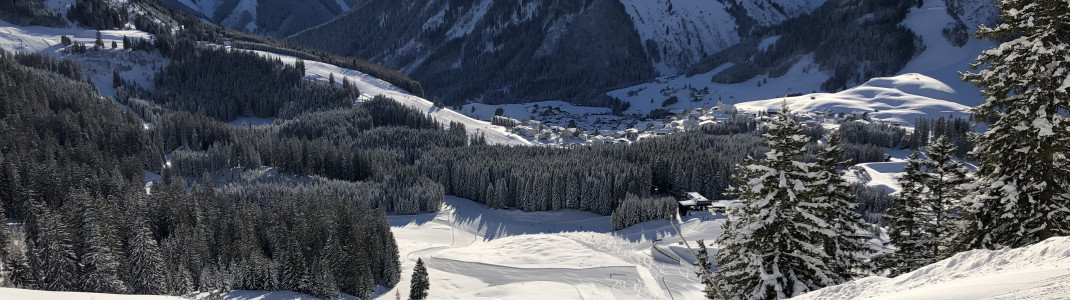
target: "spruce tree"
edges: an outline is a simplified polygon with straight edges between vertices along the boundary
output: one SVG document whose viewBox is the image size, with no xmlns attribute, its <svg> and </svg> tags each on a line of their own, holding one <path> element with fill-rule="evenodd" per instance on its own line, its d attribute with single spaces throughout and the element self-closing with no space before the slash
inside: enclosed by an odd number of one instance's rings
<svg viewBox="0 0 1070 300">
<path fill-rule="evenodd" d="M 421 258 L 418 258 L 417 262 L 413 270 L 409 299 L 417 300 L 426 299 L 428 295 L 428 291 L 430 286 L 427 270 Z"/>
<path fill-rule="evenodd" d="M 954 244 L 956 237 L 960 235 L 959 224 L 961 212 L 961 200 L 966 194 L 965 186 L 969 182 L 966 176 L 968 169 L 961 163 L 953 159 L 957 149 L 944 134 L 936 139 L 930 146 L 927 153 L 929 160 L 925 161 L 929 177 L 926 184 L 929 191 L 926 201 L 930 217 L 927 221 L 926 230 L 933 240 L 929 254 L 936 260 L 942 259 L 956 253 L 958 248 Z"/>
<path fill-rule="evenodd" d="M 138 198 L 132 201 L 131 209 L 126 218 L 127 226 L 127 236 L 124 251 L 126 269 L 123 273 L 130 292 L 138 294 L 166 294 L 166 284 L 165 270 L 160 248 L 148 227 L 143 217 L 144 213 L 143 202 Z"/>
<path fill-rule="evenodd" d="M 79 268 L 78 257 L 75 251 L 74 238 L 71 227 L 64 219 L 65 213 L 58 213 L 48 209 L 39 201 L 31 200 L 30 215 L 28 219 L 34 224 L 28 224 L 36 233 L 28 237 L 29 265 L 35 274 L 34 279 L 40 289 L 56 291 L 77 291 L 80 287 Z"/>
<path fill-rule="evenodd" d="M 103 49 L 105 45 L 102 39 L 102 36 L 100 30 L 96 31 L 96 36 L 95 40 L 94 49 L 99 51 L 99 50 Z"/>
<path fill-rule="evenodd" d="M 924 197 L 926 190 L 927 175 L 922 170 L 923 161 L 919 158 L 920 154 L 916 149 L 908 159 L 903 175 L 897 179 L 902 189 L 893 198 L 895 205 L 883 218 L 889 225 L 890 242 L 897 248 L 896 252 L 884 256 L 882 266 L 894 276 L 919 268 L 933 262 L 927 254 L 932 247 L 933 242 L 923 231 L 923 224 L 926 220 L 922 211 L 925 206 Z"/>
<path fill-rule="evenodd" d="M 815 202 L 825 214 L 818 217 L 828 223 L 827 228 L 834 233 L 822 242 L 838 282 L 844 282 L 863 275 L 867 256 L 871 251 L 867 243 L 869 238 L 865 230 L 865 222 L 857 211 L 858 203 L 852 191 L 852 185 L 844 180 L 839 170 L 848 165 L 848 161 L 843 160 L 844 152 L 840 145 L 840 136 L 837 132 L 829 136 L 827 145 L 819 152 L 817 160 L 817 171 L 815 195 Z"/>
<path fill-rule="evenodd" d="M 1070 179 L 1070 122 L 1066 113 L 1070 108 L 1070 85 L 1067 81 L 1070 65 L 1070 6 L 1066 0 L 1008 0 L 997 2 L 1003 23 L 993 28 L 982 26 L 975 36 L 1001 43 L 998 47 L 984 52 L 970 67 L 980 71 L 961 74 L 962 78 L 981 88 L 986 102 L 971 110 L 976 118 L 995 120 L 977 141 L 974 155 L 979 163 L 977 192 L 968 197 L 967 228 L 962 241 L 969 248 L 995 248 L 1024 246 L 1055 236 L 1070 235 L 1070 190 L 1067 183 Z"/>
<path fill-rule="evenodd" d="M 717 289 L 715 278 L 712 277 L 711 272 L 712 263 L 710 262 L 707 248 L 705 244 L 704 240 L 698 240 L 697 243 L 699 249 L 696 254 L 696 264 L 699 269 L 696 274 L 704 285 L 703 294 L 708 299 L 720 299 L 721 297 Z"/>
<path fill-rule="evenodd" d="M 780 113 L 768 126 L 768 132 L 764 136 L 770 148 L 765 159 L 737 168 L 736 185 L 730 191 L 739 197 L 739 203 L 730 210 L 724 232 L 718 242 L 722 247 L 717 256 L 720 282 L 724 285 L 724 292 L 734 299 L 784 299 L 836 283 L 837 277 L 821 242 L 831 238 L 832 232 L 822 229 L 821 215 L 825 214 L 814 201 L 813 182 L 817 175 L 813 173 L 817 168 L 815 164 L 801 162 L 809 138 L 802 133 L 803 128 L 792 116 L 785 102 Z"/>
<path fill-rule="evenodd" d="M 120 258 L 116 247 L 119 243 L 116 229 L 110 223 L 110 214 L 103 200 L 94 199 L 86 194 L 82 194 L 77 201 L 83 201 L 81 233 L 84 245 L 80 261 L 83 271 L 84 284 L 81 290 L 85 291 L 103 293 L 126 293 L 126 288 L 124 284 L 119 278 Z"/>
</svg>

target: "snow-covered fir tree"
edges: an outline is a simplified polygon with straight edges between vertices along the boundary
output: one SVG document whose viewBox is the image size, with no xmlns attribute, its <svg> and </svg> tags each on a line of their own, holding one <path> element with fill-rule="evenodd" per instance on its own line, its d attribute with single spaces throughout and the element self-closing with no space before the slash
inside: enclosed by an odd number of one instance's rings
<svg viewBox="0 0 1070 300">
<path fill-rule="evenodd" d="M 710 260 L 707 247 L 704 240 L 698 240 L 697 245 L 699 249 L 696 254 L 696 267 L 699 269 L 696 274 L 704 285 L 703 292 L 706 299 L 721 299 L 722 297 L 716 285 L 716 279 L 713 277 L 711 268 L 712 264 Z"/>
<path fill-rule="evenodd" d="M 83 286 L 81 290 L 102 293 L 125 293 L 128 289 L 119 277 L 120 269 L 120 255 L 118 249 L 120 242 L 117 230 L 111 221 L 113 212 L 103 199 L 94 199 L 83 191 L 75 194 L 77 205 L 81 205 L 81 234 L 84 241 L 82 247 L 80 262 L 82 269 Z"/>
<path fill-rule="evenodd" d="M 921 267 L 934 262 L 928 254 L 933 242 L 923 231 L 923 224 L 926 218 L 923 210 L 925 206 L 924 198 L 927 176 L 922 169 L 924 162 L 919 158 L 920 154 L 916 149 L 909 157 L 903 175 L 897 179 L 901 189 L 893 198 L 895 205 L 883 218 L 889 225 L 890 243 L 896 247 L 896 252 L 882 256 L 880 267 L 893 275 L 898 275 Z"/>
<path fill-rule="evenodd" d="M 954 154 L 957 150 L 946 136 L 940 136 L 929 146 L 927 154 L 928 159 L 920 159 L 917 150 L 910 156 L 904 174 L 898 179 L 902 189 L 894 198 L 896 206 L 884 217 L 889 222 L 891 242 L 897 249 L 896 253 L 885 256 L 885 263 L 881 267 L 894 275 L 908 272 L 950 256 L 957 250 L 956 239 L 961 234 L 960 219 L 962 207 L 960 201 L 966 193 L 967 169 L 962 163 L 954 160 Z"/>
<path fill-rule="evenodd" d="M 724 233 L 717 242 L 722 246 L 717 255 L 719 273 L 718 281 L 723 285 L 725 294 L 734 299 L 781 299 L 791 297 L 837 283 L 838 277 L 823 244 L 835 234 L 820 217 L 827 214 L 813 200 L 816 164 L 801 162 L 809 138 L 802 134 L 803 128 L 792 116 L 785 103 L 779 115 L 768 125 L 768 132 L 764 136 L 770 148 L 763 160 L 738 167 L 736 177 L 737 185 L 731 191 L 739 197 L 739 203 L 730 209 Z"/>
<path fill-rule="evenodd" d="M 429 289 L 430 287 L 428 273 L 422 258 L 418 258 L 417 262 L 413 270 L 411 281 L 409 299 L 416 300 L 426 299 L 429 293 Z"/>
<path fill-rule="evenodd" d="M 830 258 L 829 262 L 837 277 L 838 282 L 844 282 L 865 274 L 866 258 L 871 251 L 867 242 L 869 238 L 865 230 L 865 222 L 857 211 L 858 204 L 852 191 L 852 185 L 844 180 L 840 170 L 848 165 L 848 161 L 843 161 L 844 151 L 840 143 L 840 134 L 832 133 L 828 138 L 828 143 L 818 154 L 813 202 L 825 214 L 818 216 L 827 223 L 826 229 L 833 231 L 829 234 L 816 236 L 823 239 L 825 251 Z"/>
<path fill-rule="evenodd" d="M 960 234 L 961 199 L 966 195 L 966 189 L 968 169 L 960 162 L 953 159 L 957 149 L 945 135 L 939 137 L 930 145 L 927 153 L 928 159 L 925 164 L 928 174 L 926 186 L 928 192 L 925 201 L 929 216 L 924 229 L 933 241 L 928 254 L 937 260 L 950 256 L 956 252 L 955 240 Z"/>
<path fill-rule="evenodd" d="M 128 211 L 126 232 L 127 236 L 124 250 L 126 259 L 125 264 L 126 269 L 123 273 L 130 292 L 138 294 L 163 294 L 167 293 L 165 270 L 158 243 L 153 237 L 144 219 L 144 202 L 139 196 L 132 204 Z"/>
<path fill-rule="evenodd" d="M 1070 122 L 1067 115 L 1070 105 L 1070 34 L 1070 0 L 1005 0 L 997 2 L 1003 23 L 991 28 L 982 26 L 977 33 L 977 37 L 1003 43 L 996 48 L 983 52 L 971 67 L 981 69 L 975 73 L 964 73 L 962 78 L 981 88 L 986 101 L 972 110 L 976 117 L 995 121 L 977 141 L 974 155 L 978 161 L 978 191 L 969 198 L 967 230 L 962 242 L 969 248 L 996 248 L 1025 246 L 1051 237 L 1070 235 L 1070 187 L 1070 158 L 1067 154 L 1070 146 Z"/>
</svg>

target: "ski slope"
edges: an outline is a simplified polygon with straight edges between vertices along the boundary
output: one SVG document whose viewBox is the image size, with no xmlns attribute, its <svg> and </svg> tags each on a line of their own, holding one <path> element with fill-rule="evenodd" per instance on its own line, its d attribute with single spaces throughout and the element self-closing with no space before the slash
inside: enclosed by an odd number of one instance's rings
<svg viewBox="0 0 1070 300">
<path fill-rule="evenodd" d="M 794 299 L 872 299 L 877 300 L 910 299 L 1067 299 L 1070 295 L 1070 237 L 1054 237 L 1034 245 L 1016 249 L 967 251 L 915 271 L 892 278 L 878 277 L 868 277 L 844 284 L 830 287 L 799 296 Z"/>
<path fill-rule="evenodd" d="M 410 216 L 390 216 L 389 220 L 399 248 L 403 271 L 401 281 L 394 289 L 377 294 L 377 299 L 393 299 L 396 290 L 407 293 L 412 269 L 417 259 L 422 258 L 428 268 L 431 285 L 430 298 L 436 299 L 701 299 L 701 287 L 690 264 L 692 259 L 667 221 L 651 221 L 615 232 L 610 232 L 610 217 L 581 211 L 525 212 L 510 210 L 492 210 L 469 200 L 447 196 L 444 209 L 439 213 Z M 723 219 L 707 213 L 696 213 L 684 219 L 681 229 L 692 244 L 698 239 L 705 239 L 709 245 L 721 232 Z M 656 260 L 651 252 L 654 244 L 676 257 L 672 260 Z"/>
<path fill-rule="evenodd" d="M 516 134 L 509 133 L 504 127 L 492 125 L 488 122 L 477 120 L 449 109 L 435 107 L 431 101 L 412 95 L 404 90 L 378 78 L 353 70 L 340 67 L 330 64 L 314 61 L 304 61 L 307 78 L 322 82 L 328 82 L 331 75 L 335 77 L 336 84 L 341 85 L 343 79 L 347 79 L 360 90 L 362 99 L 369 99 L 377 95 L 382 95 L 393 99 L 403 104 L 426 113 L 445 125 L 451 122 L 458 122 L 464 125 L 469 135 L 474 136 L 484 135 L 488 143 L 492 144 L 513 145 L 532 145 L 529 141 Z M 294 65 L 299 58 L 291 56 L 261 51 L 252 51 L 268 58 L 278 58 L 287 64 Z"/>
</svg>

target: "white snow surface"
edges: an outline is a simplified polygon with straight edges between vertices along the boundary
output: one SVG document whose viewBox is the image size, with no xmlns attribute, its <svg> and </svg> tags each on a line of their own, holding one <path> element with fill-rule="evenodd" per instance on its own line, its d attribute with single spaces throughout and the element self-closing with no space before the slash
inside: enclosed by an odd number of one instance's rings
<svg viewBox="0 0 1070 300">
<path fill-rule="evenodd" d="M 1067 299 L 1070 294 L 1070 237 L 1055 237 L 1033 245 L 1016 249 L 992 250 L 976 250 L 959 253 L 949 258 L 909 273 L 892 278 L 878 277 L 868 277 L 840 285 L 829 287 L 796 297 L 796 299 L 942 299 Z"/>
<path fill-rule="evenodd" d="M 63 48 L 60 37 L 65 35 L 72 38 L 72 40 L 83 43 L 90 47 L 94 44 L 97 31 L 92 29 L 78 28 L 59 28 L 35 26 L 22 27 L 0 20 L 0 46 L 7 51 L 56 53 Z M 121 44 L 123 37 L 126 36 L 132 39 L 140 38 L 153 39 L 151 34 L 137 30 L 101 30 L 102 39 L 110 49 L 111 41 L 115 41 Z"/>
<path fill-rule="evenodd" d="M 905 124 L 912 124 L 918 117 L 933 118 L 942 116 L 969 117 L 968 106 L 943 99 L 955 97 L 956 91 L 940 81 L 921 74 L 904 74 L 899 76 L 875 78 L 859 86 L 836 93 L 817 93 L 800 96 L 753 101 L 736 104 L 737 109 L 749 111 L 766 111 L 770 109 L 778 109 L 785 100 L 793 111 L 832 111 L 836 113 L 868 112 L 872 118 Z"/>
<path fill-rule="evenodd" d="M 415 96 L 387 82 L 369 75 L 356 71 L 321 62 L 304 60 L 306 71 L 306 78 L 322 82 L 327 82 L 333 73 L 337 85 L 342 85 L 343 78 L 347 79 L 361 91 L 361 100 L 366 100 L 378 95 L 382 95 L 426 113 L 445 125 L 451 122 L 458 122 L 464 124 L 469 135 L 474 136 L 484 135 L 488 143 L 492 144 L 515 145 L 532 145 L 529 141 L 518 135 L 510 133 L 503 127 L 492 125 L 488 122 L 474 119 L 449 109 L 435 107 L 431 101 Z M 253 51 L 263 56 L 281 59 L 285 64 L 295 64 L 298 58 L 290 56 L 261 51 Z"/>
<path fill-rule="evenodd" d="M 447 196 L 443 210 L 439 213 L 410 216 L 390 216 L 389 220 L 398 243 L 403 273 L 400 283 L 392 290 L 379 292 L 376 299 L 393 299 L 395 291 L 408 292 L 412 268 L 419 257 L 428 266 L 432 299 L 701 299 L 701 287 L 689 262 L 693 260 L 667 221 L 651 221 L 615 232 L 610 231 L 610 217 L 581 211 L 523 212 L 511 210 L 492 210 L 469 200 Z M 679 227 L 693 247 L 696 239 L 705 239 L 709 245 L 720 234 L 724 219 L 705 213 L 695 213 L 685 219 Z M 671 255 L 671 259 L 654 259 L 654 245 Z"/>
<path fill-rule="evenodd" d="M 151 34 L 137 30 L 100 30 L 105 47 L 99 51 L 92 49 L 82 54 L 66 54 L 62 51 L 64 47 L 61 43 L 61 36 L 71 37 L 73 41 L 84 43 L 91 49 L 94 45 L 97 31 L 92 29 L 76 28 L 59 28 L 32 26 L 26 27 L 15 26 L 0 19 L 0 47 L 7 51 L 41 53 L 72 60 L 80 64 L 85 77 L 90 77 L 101 95 L 106 97 L 114 96 L 115 91 L 112 85 L 112 71 L 119 71 L 124 80 L 132 82 L 151 91 L 153 87 L 153 79 L 156 73 L 168 64 L 169 60 L 155 53 L 110 48 L 113 41 L 121 47 L 123 36 L 133 39 L 154 39 Z"/>
<path fill-rule="evenodd" d="M 954 19 L 947 13 L 945 1 L 924 1 L 923 8 L 913 8 L 901 24 L 922 38 L 925 45 L 925 50 L 907 64 L 900 74 L 915 73 L 924 74 L 945 84 L 956 92 L 941 99 L 971 106 L 981 105 L 983 99 L 980 95 L 980 90 L 968 82 L 964 82 L 959 79 L 959 72 L 969 71 L 969 66 L 983 51 L 996 47 L 994 43 L 984 40 L 971 39 L 962 47 L 955 47 L 943 37 L 942 29 Z M 976 24 L 972 24 L 971 32 L 976 31 Z M 980 8 L 972 8 L 976 11 L 986 11 Z M 993 5 L 990 1 L 986 5 Z"/>
<path fill-rule="evenodd" d="M 0 299 L 37 300 L 53 300 L 57 299 L 70 300 L 188 300 L 200 300 L 211 299 L 211 293 L 196 293 L 183 296 L 141 295 L 106 294 L 96 293 L 47 291 L 5 288 L 0 288 Z M 258 291 L 236 290 L 221 294 L 223 300 L 315 300 L 320 299 L 309 295 L 287 291 Z M 355 300 L 359 298 L 343 294 L 338 299 Z"/>
</svg>

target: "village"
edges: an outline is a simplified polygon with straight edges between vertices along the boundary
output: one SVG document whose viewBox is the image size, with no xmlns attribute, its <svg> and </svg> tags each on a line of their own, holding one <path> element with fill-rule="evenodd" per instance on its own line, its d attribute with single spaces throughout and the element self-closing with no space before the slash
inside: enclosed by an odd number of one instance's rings
<svg viewBox="0 0 1070 300">
<path fill-rule="evenodd" d="M 510 131 L 539 144 L 552 145 L 576 145 L 630 143 L 649 138 L 698 129 L 704 126 L 722 123 L 734 118 L 752 118 L 761 123 L 767 122 L 779 112 L 775 109 L 764 111 L 743 111 L 719 101 L 716 106 L 693 108 L 674 108 L 656 109 L 645 115 L 632 114 L 619 116 L 611 114 L 607 111 L 574 113 L 560 106 L 532 104 L 525 106 L 526 112 L 531 114 L 525 121 L 504 115 L 494 115 L 491 120 L 493 124 L 505 127 Z M 826 111 L 795 113 L 796 117 L 807 127 L 835 127 L 845 122 L 858 121 L 882 122 L 869 117 L 869 112 L 863 111 L 842 112 Z M 900 123 L 890 122 L 894 126 L 900 126 Z"/>
</svg>

